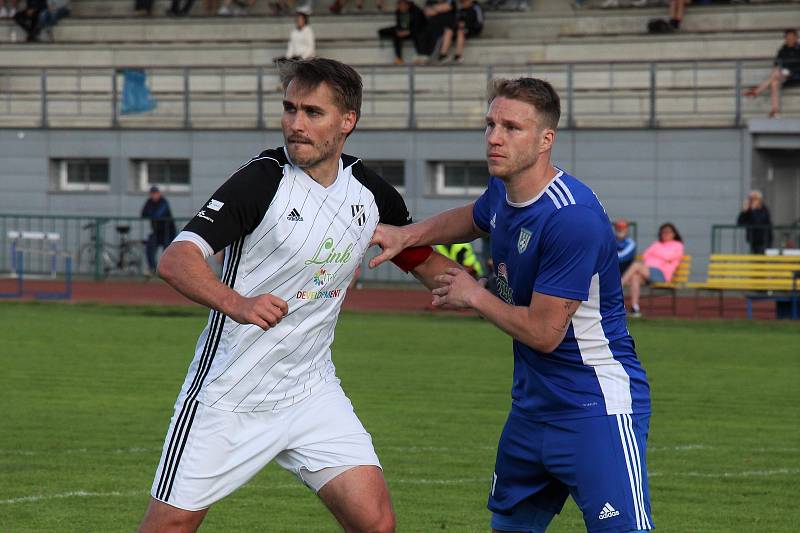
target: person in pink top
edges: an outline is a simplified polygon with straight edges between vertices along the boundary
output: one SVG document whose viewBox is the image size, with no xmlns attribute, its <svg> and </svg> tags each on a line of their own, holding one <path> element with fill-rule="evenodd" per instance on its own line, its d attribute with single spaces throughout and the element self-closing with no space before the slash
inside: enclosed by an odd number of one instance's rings
<svg viewBox="0 0 800 533">
<path fill-rule="evenodd" d="M 642 261 L 635 261 L 624 274 L 621 281 L 623 286 L 630 285 L 630 291 L 632 316 L 637 317 L 641 316 L 639 304 L 640 290 L 643 284 L 663 282 L 670 282 L 684 255 L 684 247 L 681 236 L 675 226 L 671 223 L 664 223 L 659 228 L 659 239 L 651 244 L 642 255 Z"/>
</svg>

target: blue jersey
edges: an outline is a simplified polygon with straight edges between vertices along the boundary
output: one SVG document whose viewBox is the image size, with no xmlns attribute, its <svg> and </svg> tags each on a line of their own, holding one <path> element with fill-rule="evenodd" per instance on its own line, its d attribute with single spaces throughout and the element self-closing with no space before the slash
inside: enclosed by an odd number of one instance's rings
<svg viewBox="0 0 800 533">
<path fill-rule="evenodd" d="M 499 178 L 491 177 L 487 191 L 475 202 L 473 217 L 477 226 L 491 235 L 492 255 L 497 275 L 498 295 L 508 303 L 517 306 L 529 306 L 533 292 L 582 302 L 573 316 L 563 341 L 552 353 L 540 352 L 514 339 L 514 380 L 512 392 L 512 409 L 534 420 L 542 421 L 621 414 L 642 414 L 650 412 L 649 387 L 645 373 L 636 356 L 634 344 L 626 325 L 615 238 L 607 215 L 593 191 L 574 177 L 560 171 L 537 197 L 522 204 L 514 204 L 507 199 L 505 185 Z"/>
</svg>

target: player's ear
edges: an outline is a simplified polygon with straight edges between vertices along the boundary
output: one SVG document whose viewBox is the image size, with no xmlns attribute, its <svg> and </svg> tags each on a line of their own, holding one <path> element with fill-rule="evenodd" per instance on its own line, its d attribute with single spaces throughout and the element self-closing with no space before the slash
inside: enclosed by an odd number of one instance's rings
<svg viewBox="0 0 800 533">
<path fill-rule="evenodd" d="M 540 141 L 539 152 L 545 152 L 551 149 L 555 141 L 556 133 L 554 129 L 544 127 L 540 133 Z"/>
<path fill-rule="evenodd" d="M 352 132 L 356 125 L 357 119 L 355 111 L 351 110 L 344 113 L 343 117 L 342 126 L 342 133 L 346 136 Z"/>
</svg>

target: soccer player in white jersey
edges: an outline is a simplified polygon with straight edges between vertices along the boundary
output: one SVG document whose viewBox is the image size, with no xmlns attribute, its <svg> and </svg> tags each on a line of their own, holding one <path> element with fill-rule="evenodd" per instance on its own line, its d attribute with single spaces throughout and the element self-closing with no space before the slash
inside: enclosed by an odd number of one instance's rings
<svg viewBox="0 0 800 533">
<path fill-rule="evenodd" d="M 493 532 L 543 533 L 570 494 L 582 511 L 587 531 L 594 533 L 646 531 L 652 528 L 645 456 L 650 410 L 649 386 L 626 326 L 615 240 L 608 217 L 592 189 L 550 163 L 560 112 L 559 97 L 550 84 L 532 77 L 497 81 L 491 84 L 486 122 L 486 156 L 491 177 L 486 192 L 472 204 L 442 213 L 417 224 L 396 228 L 379 226 L 373 239 L 385 251 L 370 262 L 373 267 L 409 246 L 464 242 L 490 234 L 497 279 L 497 296 L 490 293 L 464 271 L 451 270 L 438 278 L 444 286 L 434 290 L 434 303 L 474 309 L 514 338 L 514 378 L 511 409 L 500 439 L 488 504 Z"/>
<path fill-rule="evenodd" d="M 395 520 L 388 491 L 372 442 L 338 383 L 330 351 L 334 329 L 348 283 L 362 258 L 378 222 L 400 225 L 412 222 L 400 194 L 356 158 L 342 154 L 344 143 L 359 119 L 362 81 L 353 68 L 332 60 L 319 58 L 288 63 L 281 74 L 285 90 L 282 126 L 286 146 L 265 151 L 237 170 L 213 195 L 164 253 L 157 272 L 176 290 L 211 309 L 208 323 L 197 342 L 196 353 L 178 397 L 151 492 L 152 498 L 140 528 L 141 532 L 196 531 L 211 505 L 237 489 L 273 459 L 313 489 L 347 532 L 394 532 Z M 425 246 L 402 253 L 394 262 L 433 289 L 435 276 L 456 265 Z M 216 279 L 206 262 L 206 257 L 225 249 L 222 279 Z"/>
</svg>

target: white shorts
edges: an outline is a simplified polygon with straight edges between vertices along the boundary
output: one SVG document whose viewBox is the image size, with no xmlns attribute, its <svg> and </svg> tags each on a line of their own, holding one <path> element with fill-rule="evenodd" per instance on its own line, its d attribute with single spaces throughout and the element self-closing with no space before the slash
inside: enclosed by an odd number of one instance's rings
<svg viewBox="0 0 800 533">
<path fill-rule="evenodd" d="M 179 399 L 169 428 L 151 492 L 153 498 L 178 508 L 192 511 L 204 509 L 241 487 L 273 459 L 315 490 L 332 478 L 323 474 L 315 478 L 311 473 L 330 468 L 334 475 L 342 472 L 344 467 L 367 465 L 380 466 L 371 438 L 357 417 L 350 402 L 337 381 L 326 384 L 307 398 L 283 410 L 246 413 L 231 412 L 209 407 L 194 400 L 186 401 Z M 176 428 L 176 419 L 183 422 Z"/>
</svg>

